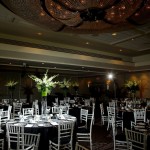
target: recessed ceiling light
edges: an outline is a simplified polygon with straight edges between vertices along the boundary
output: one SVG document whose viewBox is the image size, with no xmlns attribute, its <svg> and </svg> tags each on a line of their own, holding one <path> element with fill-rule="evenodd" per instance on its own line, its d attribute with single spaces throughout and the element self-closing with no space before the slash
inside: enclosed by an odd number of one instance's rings
<svg viewBox="0 0 150 150">
<path fill-rule="evenodd" d="M 120 53 L 122 50 L 123 49 L 120 49 Z"/>
<path fill-rule="evenodd" d="M 39 35 L 42 35 L 42 33 L 40 32 L 36 33 Z"/>
<path fill-rule="evenodd" d="M 87 46 L 89 43 L 90 42 L 86 42 Z"/>
<path fill-rule="evenodd" d="M 43 62 L 42 65 L 44 64 Z"/>
<path fill-rule="evenodd" d="M 132 42 L 134 39 L 135 38 L 132 38 Z"/>
<path fill-rule="evenodd" d="M 112 33 L 113 36 L 116 36 L 118 34 L 116 33 Z"/>
<path fill-rule="evenodd" d="M 41 11 L 40 16 L 44 16 L 46 15 L 42 12 Z"/>
</svg>

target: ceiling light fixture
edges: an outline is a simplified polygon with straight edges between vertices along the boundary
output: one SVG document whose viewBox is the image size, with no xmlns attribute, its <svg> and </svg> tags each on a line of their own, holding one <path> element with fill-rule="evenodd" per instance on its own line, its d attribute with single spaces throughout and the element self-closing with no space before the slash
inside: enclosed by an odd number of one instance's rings
<svg viewBox="0 0 150 150">
<path fill-rule="evenodd" d="M 17 15 L 28 21 L 32 23 L 46 28 L 55 31 L 73 32 L 78 33 L 96 33 L 120 30 L 122 30 L 128 27 L 134 27 L 131 25 L 140 25 L 145 23 L 149 21 L 150 12 L 149 10 L 150 4 L 150 0 L 33 0 L 35 1 L 29 0 L 14 0 L 16 1 L 8 0 L 1 0 L 1 3 L 8 9 Z"/>
<path fill-rule="evenodd" d="M 113 36 L 116 36 L 118 34 L 116 33 L 112 33 Z"/>
<path fill-rule="evenodd" d="M 109 73 L 107 76 L 108 79 L 111 80 L 115 77 L 114 76 L 113 73 Z"/>
<path fill-rule="evenodd" d="M 40 32 L 36 33 L 39 35 L 42 35 L 42 33 Z"/>
</svg>

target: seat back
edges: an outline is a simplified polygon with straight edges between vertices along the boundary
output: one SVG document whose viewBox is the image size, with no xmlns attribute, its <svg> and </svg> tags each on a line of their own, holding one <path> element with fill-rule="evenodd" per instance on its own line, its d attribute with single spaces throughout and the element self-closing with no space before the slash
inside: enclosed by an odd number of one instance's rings
<svg viewBox="0 0 150 150">
<path fill-rule="evenodd" d="M 13 103 L 13 117 L 18 117 L 18 115 L 19 117 L 18 112 L 21 112 L 22 107 L 22 103 L 14 102 Z"/>
<path fill-rule="evenodd" d="M 87 123 L 88 115 L 88 110 L 84 109 L 81 108 L 80 113 L 80 122 L 84 122 L 83 121 L 85 122 L 85 127 L 87 127 Z"/>
<path fill-rule="evenodd" d="M 6 121 L 10 119 L 12 106 L 9 105 L 8 108 L 9 109 L 5 111 L 1 111 L 1 121 L 2 125 L 4 123 L 6 123 Z"/>
<path fill-rule="evenodd" d="M 38 100 L 35 100 L 32 104 L 32 108 L 34 108 L 34 113 L 35 115 L 39 115 L 39 109 Z"/>
<path fill-rule="evenodd" d="M 62 114 L 69 114 L 69 106 L 61 106 L 58 108 L 62 110 Z"/>
<path fill-rule="evenodd" d="M 105 115 L 104 114 L 104 108 L 103 103 L 100 104 L 100 108 L 101 116 Z"/>
<path fill-rule="evenodd" d="M 135 109 L 133 110 L 134 112 L 134 117 L 135 125 L 137 121 L 141 121 L 146 122 L 146 109 Z"/>
<path fill-rule="evenodd" d="M 36 134 L 26 133 L 24 133 L 24 144 L 25 146 L 29 146 L 34 144 L 34 150 L 38 150 L 40 138 L 40 133 Z"/>
<path fill-rule="evenodd" d="M 64 100 L 60 100 L 59 102 L 61 107 L 62 106 L 64 105 Z"/>
<path fill-rule="evenodd" d="M 114 117 L 112 117 L 112 128 L 113 136 L 114 146 L 114 150 L 127 150 L 127 142 L 125 141 L 116 139 L 116 136 L 118 133 L 119 128 L 117 127 L 121 127 L 119 123 L 118 125 L 117 122 L 116 122 Z M 130 146 L 131 148 L 131 144 L 130 142 Z"/>
<path fill-rule="evenodd" d="M 62 142 L 60 141 L 65 141 L 62 139 L 66 139 L 65 142 L 66 140 L 65 144 L 70 144 L 70 148 L 72 149 L 72 143 L 73 135 L 74 123 L 75 122 L 72 121 L 68 122 L 62 123 L 58 125 L 58 145 L 61 145 Z"/>
<path fill-rule="evenodd" d="M 90 106 L 91 102 L 91 100 L 89 99 L 85 99 L 84 102 L 85 107 L 86 106 Z"/>
<path fill-rule="evenodd" d="M 59 109 L 60 111 L 59 107 L 55 106 L 56 107 L 52 107 L 52 113 L 55 114 L 59 114 Z"/>
<path fill-rule="evenodd" d="M 4 139 L 0 139 L 0 149 L 3 150 L 4 150 Z"/>
<path fill-rule="evenodd" d="M 116 107 L 116 102 L 112 101 L 114 102 L 109 102 L 109 107 Z"/>
<path fill-rule="evenodd" d="M 36 138 L 35 134 L 33 137 L 33 134 L 26 133 L 25 135 L 24 130 L 24 126 L 15 125 L 10 123 L 7 123 L 6 126 L 6 130 L 8 142 L 8 149 L 23 150 L 33 150 L 37 147 L 35 147 L 36 143 L 38 147 L 39 139 L 39 134 Z"/>
<path fill-rule="evenodd" d="M 21 109 L 23 110 L 23 116 L 33 116 L 34 110 L 34 108 L 25 108 Z"/>
<path fill-rule="evenodd" d="M 111 119 L 112 117 L 116 117 L 116 112 L 115 107 L 107 107 L 108 119 L 112 120 Z"/>
<path fill-rule="evenodd" d="M 94 118 L 95 116 L 95 103 L 92 103 L 92 113 L 88 113 L 88 119 L 92 119 L 92 116 Z M 94 120 L 93 118 L 93 123 L 94 125 Z"/>
<path fill-rule="evenodd" d="M 90 122 L 90 127 L 86 130 L 88 131 L 83 132 L 85 131 L 81 132 L 83 131 L 80 132 L 77 132 L 77 141 L 88 142 L 90 142 L 90 149 L 92 150 L 92 135 L 93 121 L 94 119 L 93 116 Z"/>
<path fill-rule="evenodd" d="M 132 144 L 132 149 L 145 150 L 147 150 L 147 134 L 141 133 L 142 132 L 138 132 L 131 130 L 129 130 L 125 128 L 125 131 L 127 143 L 128 150 L 130 147 L 129 146 L 129 142 L 133 143 Z"/>
<path fill-rule="evenodd" d="M 24 139 L 23 135 L 24 131 L 24 127 L 8 123 L 6 123 L 6 127 L 8 143 L 8 149 L 15 149 L 19 150 L 20 148 L 20 144 L 21 146 L 21 148 L 24 149 Z"/>
</svg>

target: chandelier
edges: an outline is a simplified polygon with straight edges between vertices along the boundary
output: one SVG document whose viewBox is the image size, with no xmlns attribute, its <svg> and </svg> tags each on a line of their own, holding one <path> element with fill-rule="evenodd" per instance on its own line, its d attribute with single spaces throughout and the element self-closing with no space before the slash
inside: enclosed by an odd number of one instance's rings
<svg viewBox="0 0 150 150">
<path fill-rule="evenodd" d="M 141 25 L 149 22 L 150 18 L 150 0 L 1 0 L 1 3 L 8 9 L 17 15 L 30 22 L 39 26 L 55 31 L 73 32 L 80 33 L 96 33 L 117 30 L 121 30 L 127 27 L 132 27 L 136 25 Z"/>
</svg>

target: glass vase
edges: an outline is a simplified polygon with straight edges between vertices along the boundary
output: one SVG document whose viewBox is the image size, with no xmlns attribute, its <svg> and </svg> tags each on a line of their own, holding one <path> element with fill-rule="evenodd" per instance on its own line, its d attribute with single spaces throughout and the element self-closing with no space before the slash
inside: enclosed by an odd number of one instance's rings
<svg viewBox="0 0 150 150">
<path fill-rule="evenodd" d="M 41 108 L 41 115 L 46 115 L 47 107 L 47 92 L 46 91 L 42 91 L 42 95 Z"/>
</svg>

